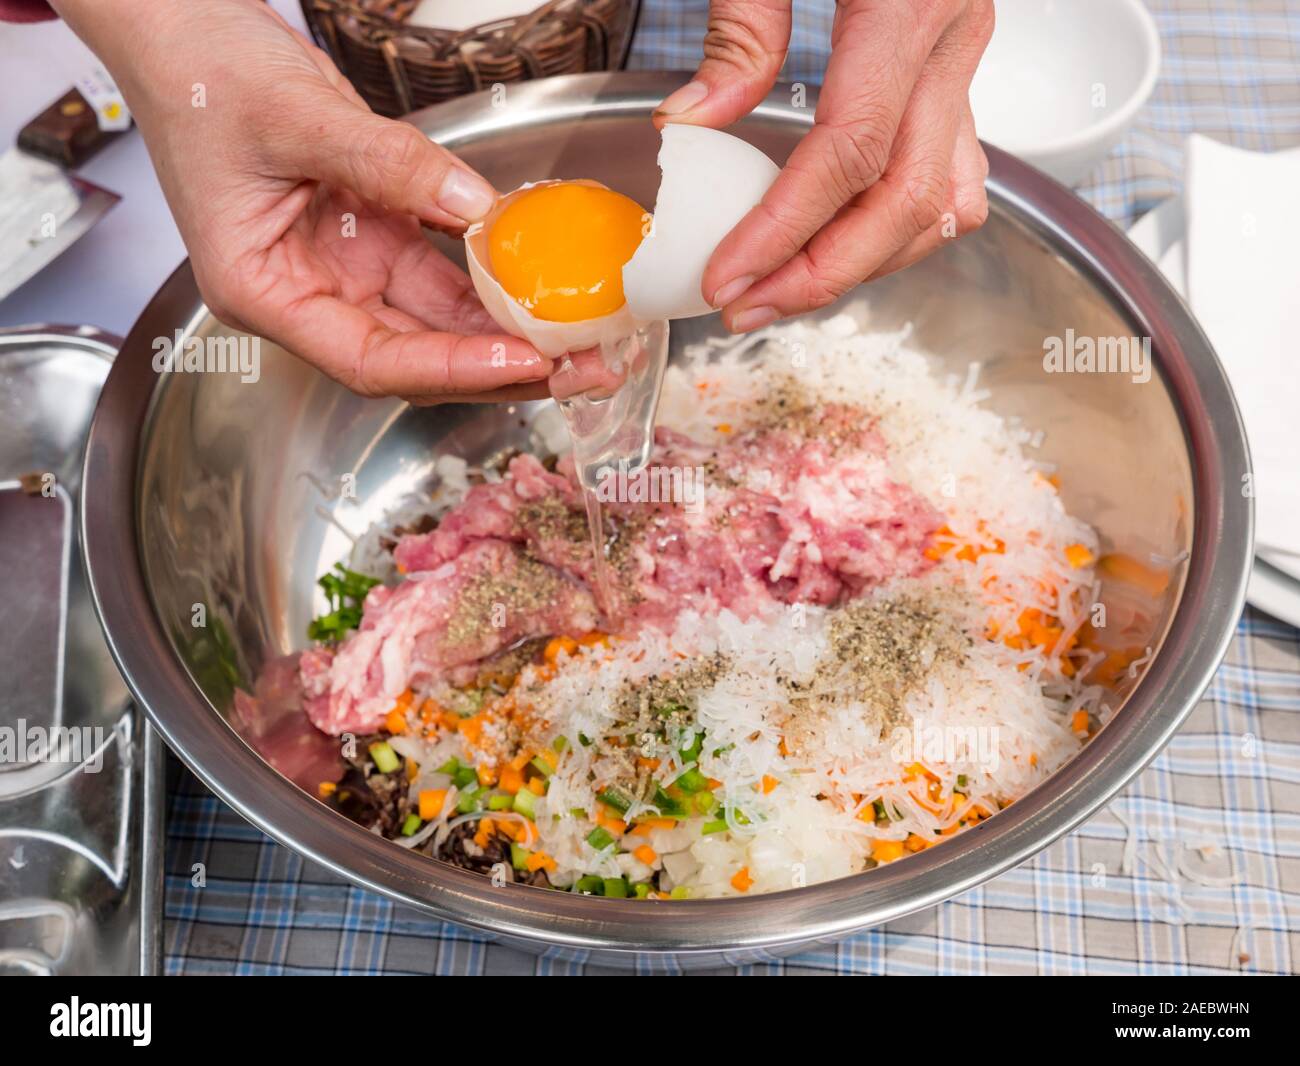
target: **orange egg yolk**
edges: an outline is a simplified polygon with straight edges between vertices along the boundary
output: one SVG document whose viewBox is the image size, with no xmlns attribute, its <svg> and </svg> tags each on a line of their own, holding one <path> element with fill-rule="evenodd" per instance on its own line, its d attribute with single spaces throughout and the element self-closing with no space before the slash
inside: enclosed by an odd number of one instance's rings
<svg viewBox="0 0 1300 1066">
<path fill-rule="evenodd" d="M 491 273 L 504 290 L 538 319 L 557 322 L 575 322 L 595 318 L 618 310 L 624 303 L 622 268 L 632 257 L 648 228 L 649 217 L 635 201 L 608 189 L 576 183 L 557 183 L 528 189 L 511 200 L 489 229 L 488 244 Z"/>
</svg>

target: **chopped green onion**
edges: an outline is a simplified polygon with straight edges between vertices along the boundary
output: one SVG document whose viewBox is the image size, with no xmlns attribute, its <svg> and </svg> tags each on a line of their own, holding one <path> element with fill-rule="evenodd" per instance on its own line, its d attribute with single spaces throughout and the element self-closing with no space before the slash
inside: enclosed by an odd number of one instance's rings
<svg viewBox="0 0 1300 1066">
<path fill-rule="evenodd" d="M 513 810 L 531 819 L 535 819 L 536 810 L 535 806 L 537 797 L 529 788 L 523 787 L 515 794 L 512 805 Z"/>
<path fill-rule="evenodd" d="M 670 717 L 677 713 L 686 713 L 689 709 L 683 704 L 672 701 L 660 704 L 653 707 L 654 712 L 661 717 Z"/>
<path fill-rule="evenodd" d="M 448 761 L 438 768 L 436 772 L 449 775 L 454 775 L 460 767 L 459 759 L 453 756 Z"/>
<path fill-rule="evenodd" d="M 452 774 L 452 779 L 457 788 L 463 789 L 471 786 L 477 784 L 478 780 L 477 772 L 473 768 L 466 766 L 459 766 Z"/>
<path fill-rule="evenodd" d="M 957 777 L 954 791 L 964 794 L 967 790 L 968 784 L 968 779 L 966 775 L 962 774 Z"/>
<path fill-rule="evenodd" d="M 632 805 L 632 799 L 618 789 L 611 787 L 605 789 L 599 793 L 598 798 L 602 803 L 622 813 L 626 813 Z"/>
<path fill-rule="evenodd" d="M 716 807 L 718 802 L 712 791 L 703 791 L 696 794 L 693 798 L 693 804 L 698 813 L 706 815 L 711 813 Z"/>
<path fill-rule="evenodd" d="M 530 765 L 541 773 L 543 777 L 549 778 L 553 772 L 551 766 L 541 756 L 537 756 L 530 761 Z"/>
<path fill-rule="evenodd" d="M 466 814 L 474 812 L 481 809 L 481 798 L 479 789 L 475 788 L 461 792 L 457 802 L 457 809 L 459 813 Z"/>
<path fill-rule="evenodd" d="M 709 779 L 696 768 L 692 768 L 679 776 L 674 783 L 685 793 L 695 793 L 707 789 Z"/>
<path fill-rule="evenodd" d="M 589 833 L 586 838 L 587 842 L 598 851 L 604 850 L 614 844 L 615 838 L 606 829 L 598 826 Z"/>
<path fill-rule="evenodd" d="M 412 812 L 408 814 L 402 825 L 401 830 L 402 835 L 408 837 L 413 835 L 418 830 L 423 821 L 417 813 Z"/>
<path fill-rule="evenodd" d="M 591 745 L 592 741 L 585 734 L 579 733 L 579 741 L 582 746 L 586 747 Z"/>
<path fill-rule="evenodd" d="M 670 898 L 676 900 L 686 899 L 689 898 L 689 890 L 687 886 L 681 885 L 674 887 L 670 892 Z"/>
<path fill-rule="evenodd" d="M 380 741 L 369 746 L 369 753 L 377 768 L 382 773 L 391 773 L 399 769 L 401 764 L 400 758 L 395 751 L 387 741 Z"/>
<path fill-rule="evenodd" d="M 362 618 L 364 600 L 370 589 L 379 584 L 380 580 L 346 569 L 340 564 L 335 564 L 334 571 L 321 576 L 316 584 L 325 592 L 330 611 L 312 620 L 308 628 L 309 639 L 321 641 L 337 641 L 347 630 L 359 628 Z"/>
<path fill-rule="evenodd" d="M 662 788 L 656 788 L 654 800 L 654 805 L 663 817 L 678 818 L 687 817 L 688 813 L 686 806 L 682 803 L 668 795 Z"/>
<path fill-rule="evenodd" d="M 552 745 L 553 749 L 556 753 L 563 753 L 568 747 L 568 742 L 567 737 L 560 735 L 555 740 Z"/>
<path fill-rule="evenodd" d="M 516 843 L 512 842 L 510 848 L 512 866 L 517 870 L 527 870 L 527 860 L 531 853 L 529 850 L 522 847 Z"/>
<path fill-rule="evenodd" d="M 627 898 L 628 894 L 628 885 L 625 879 L 621 878 L 606 878 L 603 882 L 605 898 Z"/>
<path fill-rule="evenodd" d="M 514 798 L 511 795 L 502 793 L 495 793 L 488 797 L 488 809 L 492 811 L 501 811 L 508 810 L 512 807 Z"/>
<path fill-rule="evenodd" d="M 703 742 L 703 734 L 700 732 L 696 732 L 690 745 L 685 748 L 680 749 L 680 754 L 685 762 L 697 762 L 702 752 Z"/>
<path fill-rule="evenodd" d="M 640 882 L 632 886 L 636 898 L 644 900 L 648 897 L 651 890 L 650 884 L 646 882 Z"/>
<path fill-rule="evenodd" d="M 728 830 L 728 824 L 725 819 L 718 819 L 706 822 L 702 827 L 701 831 L 702 835 L 709 835 Z"/>
<path fill-rule="evenodd" d="M 588 894 L 598 894 L 602 892 L 606 882 L 600 877 L 593 875 L 584 875 L 577 880 L 575 887 L 579 893 Z"/>
</svg>

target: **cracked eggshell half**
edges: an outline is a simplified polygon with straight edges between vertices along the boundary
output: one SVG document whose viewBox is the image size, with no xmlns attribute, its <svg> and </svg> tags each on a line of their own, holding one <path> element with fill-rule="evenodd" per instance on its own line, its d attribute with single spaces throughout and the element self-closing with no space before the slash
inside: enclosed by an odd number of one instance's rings
<svg viewBox="0 0 1300 1066">
<path fill-rule="evenodd" d="M 566 353 L 599 346 L 603 342 L 616 342 L 632 334 L 638 325 L 626 304 L 612 313 L 583 321 L 557 322 L 538 318 L 505 291 L 491 272 L 488 236 L 494 223 L 516 196 L 532 188 L 562 183 L 557 180 L 525 184 L 500 198 L 486 218 L 467 229 L 464 237 L 468 270 L 475 289 L 486 311 L 503 331 L 529 341 L 544 356 L 555 359 Z M 601 183 L 585 180 L 567 182 L 605 188 Z"/>
<path fill-rule="evenodd" d="M 623 270 L 624 294 L 632 315 L 639 321 L 688 318 L 714 312 L 702 294 L 702 279 L 708 261 L 723 238 L 758 203 L 779 174 L 779 167 L 763 152 L 738 137 L 705 127 L 669 123 L 663 127 L 658 162 L 662 175 L 650 232 Z"/>
</svg>

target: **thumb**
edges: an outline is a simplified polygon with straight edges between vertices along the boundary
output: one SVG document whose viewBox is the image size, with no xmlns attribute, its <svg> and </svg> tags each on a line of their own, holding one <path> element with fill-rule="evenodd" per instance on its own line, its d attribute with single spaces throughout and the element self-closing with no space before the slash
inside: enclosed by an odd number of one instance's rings
<svg viewBox="0 0 1300 1066">
<path fill-rule="evenodd" d="M 753 111 L 771 89 L 784 63 L 791 33 L 791 0 L 712 0 L 704 44 L 704 58 L 695 77 L 664 100 L 653 114 L 657 126 L 667 122 L 680 122 L 720 128 Z"/>
<path fill-rule="evenodd" d="M 380 117 L 341 98 L 312 124 L 313 140 L 293 162 L 304 177 L 349 190 L 362 199 L 395 212 L 411 214 L 433 227 L 460 228 L 487 215 L 498 195 L 489 182 L 407 122 Z"/>
</svg>

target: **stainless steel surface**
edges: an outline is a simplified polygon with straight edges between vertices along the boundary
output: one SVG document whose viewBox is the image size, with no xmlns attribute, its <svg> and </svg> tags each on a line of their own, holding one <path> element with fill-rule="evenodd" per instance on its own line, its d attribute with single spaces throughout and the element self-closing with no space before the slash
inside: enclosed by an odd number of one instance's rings
<svg viewBox="0 0 1300 1066">
<path fill-rule="evenodd" d="M 159 971 L 161 836 L 157 830 L 162 807 L 161 749 L 115 669 L 92 609 L 76 540 L 83 442 L 94 405 L 120 340 L 94 330 L 44 326 L 0 331 L 0 566 L 7 591 L 8 621 L 0 635 L 0 660 L 7 668 L 0 690 L 0 724 L 6 743 L 0 763 L 0 973 L 131 974 Z M 62 746 L 43 754 L 28 745 L 58 736 Z M 18 478 L 31 477 L 34 494 L 23 491 Z"/>
<path fill-rule="evenodd" d="M 866 874 L 777 895 L 639 905 L 490 882 L 409 853 L 343 820 L 273 770 L 228 724 L 231 691 L 271 659 L 303 645 L 315 576 L 345 554 L 349 543 L 333 522 L 357 532 L 432 475 L 432 457 L 445 449 L 474 459 L 525 437 L 530 407 L 409 409 L 399 402 L 359 400 L 265 343 L 259 383 L 242 385 L 233 375 L 156 375 L 150 367 L 154 340 L 179 328 L 199 338 L 230 332 L 204 312 L 187 265 L 168 281 L 132 331 L 106 385 L 87 449 L 86 478 L 99 488 L 83 513 L 86 555 L 97 605 L 122 672 L 170 746 L 224 799 L 267 833 L 353 881 L 444 918 L 496 932 L 509 942 L 616 962 L 651 952 L 693 965 L 756 958 L 844 935 L 950 898 L 1027 859 L 1097 810 L 1154 756 L 1197 701 L 1222 656 L 1241 606 L 1251 550 L 1251 506 L 1235 489 L 1249 464 L 1241 423 L 1224 375 L 1202 333 L 1157 272 L 1117 231 L 1066 190 L 1006 155 L 990 150 L 992 215 L 986 228 L 912 269 L 850 296 L 849 304 L 867 298 L 874 326 L 915 323 L 914 341 L 959 374 L 979 359 L 994 409 L 1045 431 L 1040 455 L 1059 464 L 1066 504 L 1100 529 L 1106 550 L 1170 560 L 1174 578 L 1137 633 L 1158 649 L 1118 715 L 1067 767 L 1010 809 L 936 848 Z M 650 73 L 557 78 L 513 89 L 506 109 L 473 97 L 418 114 L 418 124 L 504 188 L 538 177 L 589 176 L 650 204 L 657 184 L 656 143 L 646 116 L 675 78 Z M 1042 371 L 1043 340 L 1071 328 L 1082 336 L 1151 336 L 1158 369 L 1145 386 L 1114 375 L 1048 375 Z M 780 90 L 737 130 L 780 162 L 812 119 Z M 720 328 L 713 318 L 674 326 L 674 347 Z M 355 500 L 322 494 L 345 474 L 355 475 Z M 204 604 L 209 625 L 192 627 L 195 604 Z"/>
<path fill-rule="evenodd" d="M 0 161 L 0 168 L 27 168 L 41 183 L 57 183 L 72 209 L 63 218 L 55 217 L 53 231 L 45 233 L 44 206 L 25 193 L 0 206 L 0 267 L 0 301 L 38 273 L 93 227 L 106 212 L 121 199 L 118 195 L 78 177 L 67 174 L 54 164 L 28 155 L 15 147 L 9 150 Z"/>
</svg>

